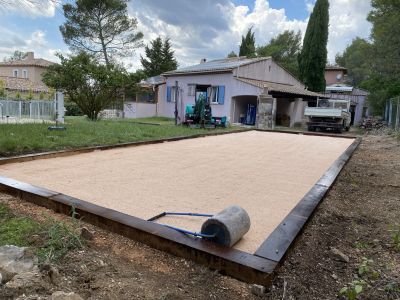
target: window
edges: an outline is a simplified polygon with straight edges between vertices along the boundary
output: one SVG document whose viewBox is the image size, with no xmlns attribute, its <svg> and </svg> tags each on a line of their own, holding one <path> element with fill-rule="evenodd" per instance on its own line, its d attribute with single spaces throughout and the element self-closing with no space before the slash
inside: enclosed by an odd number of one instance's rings
<svg viewBox="0 0 400 300">
<path fill-rule="evenodd" d="M 16 69 L 14 70 L 13 71 L 13 77 L 18 77 L 18 70 Z"/>
<path fill-rule="evenodd" d="M 167 89 L 167 102 L 175 102 L 176 98 L 175 100 L 176 94 L 176 88 L 178 87 L 174 86 L 168 86 Z M 179 93 L 179 90 L 178 91 Z M 179 98 L 179 95 L 178 96 Z"/>
<path fill-rule="evenodd" d="M 23 79 L 24 78 L 26 78 L 27 80 L 28 76 L 28 71 L 26 70 L 22 70 Z"/>
<path fill-rule="evenodd" d="M 213 86 L 209 88 L 209 92 L 208 92 L 211 105 L 212 104 L 216 104 L 220 103 L 218 101 L 219 90 L 218 86 Z"/>
</svg>

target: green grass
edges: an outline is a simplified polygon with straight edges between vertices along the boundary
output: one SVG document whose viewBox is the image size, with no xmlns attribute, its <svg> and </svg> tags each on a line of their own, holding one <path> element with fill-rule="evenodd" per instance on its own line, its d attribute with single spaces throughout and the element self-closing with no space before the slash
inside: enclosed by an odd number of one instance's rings
<svg viewBox="0 0 400 300">
<path fill-rule="evenodd" d="M 193 129 L 183 126 L 173 126 L 173 120 L 166 118 L 149 118 L 132 120 L 132 119 L 103 120 L 95 122 L 92 122 L 83 117 L 67 117 L 65 126 L 67 131 L 48 131 L 48 124 L 0 124 L 0 156 L 9 156 L 53 150 L 57 150 L 78 148 L 88 146 L 117 144 L 127 142 L 132 142 L 180 136 L 189 136 L 199 134 L 237 130 L 237 127 L 222 128 L 213 130 L 199 129 Z M 161 124 L 161 126 L 139 124 L 136 122 L 155 123 Z"/>
<path fill-rule="evenodd" d="M 22 247 L 32 247 L 38 256 L 40 262 L 55 262 L 65 256 L 68 252 L 83 247 L 79 232 L 79 222 L 74 218 L 72 225 L 61 222 L 52 218 L 48 218 L 43 222 L 37 222 L 29 218 L 14 215 L 7 205 L 0 203 L 0 246 L 11 245 Z"/>
</svg>

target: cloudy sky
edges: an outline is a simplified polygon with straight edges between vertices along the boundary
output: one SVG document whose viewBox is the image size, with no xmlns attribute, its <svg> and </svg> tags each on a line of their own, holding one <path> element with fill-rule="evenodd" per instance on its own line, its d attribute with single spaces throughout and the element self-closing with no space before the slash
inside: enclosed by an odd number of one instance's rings
<svg viewBox="0 0 400 300">
<path fill-rule="evenodd" d="M 201 58 L 213 59 L 224 57 L 232 50 L 238 52 L 241 36 L 252 26 L 255 32 L 257 46 L 266 43 L 273 37 L 285 30 L 301 30 L 304 34 L 310 13 L 316 0 L 130 0 L 129 5 L 129 14 L 139 20 L 139 30 L 144 33 L 146 43 L 158 36 L 170 38 L 180 66 L 185 66 L 199 62 Z M 58 28 L 64 21 L 61 7 L 55 0 L 13 0 L 5 4 L 0 0 L 0 60 L 12 54 L 15 50 L 28 51 L 34 51 L 36 56 L 56 61 L 54 54 L 58 52 L 67 52 L 68 48 L 64 43 Z M 333 62 L 336 53 L 340 52 L 357 36 L 368 38 L 370 33 L 371 26 L 366 20 L 367 15 L 371 8 L 369 0 L 330 0 L 330 25 L 328 49 L 328 59 Z M 125 65 L 130 65 L 133 70 L 140 67 L 139 58 L 143 50 L 139 49 L 134 56 L 124 61 Z"/>
</svg>

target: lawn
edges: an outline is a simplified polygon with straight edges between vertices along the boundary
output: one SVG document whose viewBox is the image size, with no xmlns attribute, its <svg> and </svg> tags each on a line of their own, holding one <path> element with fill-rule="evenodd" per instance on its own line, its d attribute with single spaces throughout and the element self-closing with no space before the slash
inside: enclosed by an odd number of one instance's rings
<svg viewBox="0 0 400 300">
<path fill-rule="evenodd" d="M 48 124 L 0 124 L 0 157 L 47 151 L 78 148 L 87 146 L 106 145 L 130 142 L 142 141 L 172 137 L 184 136 L 188 136 L 218 132 L 224 132 L 240 129 L 237 127 L 221 128 L 213 130 L 199 129 L 193 129 L 183 126 L 175 126 L 172 119 L 164 118 L 124 119 L 104 120 L 92 122 L 83 117 L 66 117 L 65 131 L 48 131 Z"/>
</svg>

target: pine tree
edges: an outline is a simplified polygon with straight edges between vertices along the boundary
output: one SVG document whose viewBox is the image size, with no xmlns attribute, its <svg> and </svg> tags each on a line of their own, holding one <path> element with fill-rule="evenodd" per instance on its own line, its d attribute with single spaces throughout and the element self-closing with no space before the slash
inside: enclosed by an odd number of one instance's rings
<svg viewBox="0 0 400 300">
<path fill-rule="evenodd" d="M 141 63 L 143 67 L 145 73 L 147 77 L 151 77 L 156 76 L 168 71 L 175 70 L 178 64 L 174 56 L 174 52 L 171 48 L 170 40 L 168 38 L 164 41 L 159 37 L 149 43 L 151 44 L 145 47 L 145 52 L 146 58 L 141 56 Z"/>
<path fill-rule="evenodd" d="M 309 20 L 303 44 L 302 52 L 299 56 L 299 61 L 300 77 L 310 91 L 320 92 L 324 91 L 326 87 L 325 76 L 325 69 L 327 61 L 327 48 L 329 24 L 329 4 L 328 0 L 317 0 Z"/>
<path fill-rule="evenodd" d="M 249 58 L 255 57 L 256 56 L 255 39 L 254 32 L 252 32 L 252 28 L 249 28 L 247 33 L 246 36 L 242 36 L 242 41 L 240 46 L 239 55 L 240 56 L 245 56 Z"/>
</svg>

